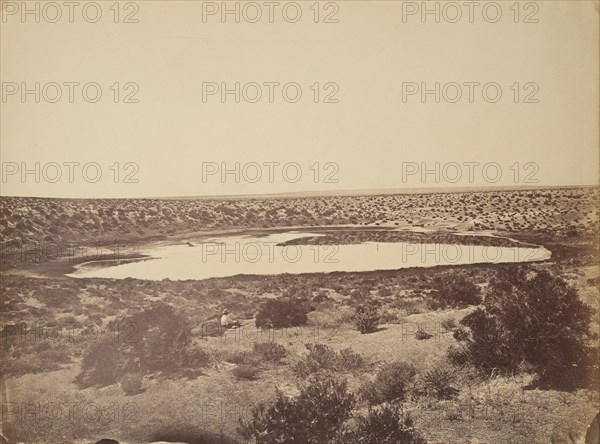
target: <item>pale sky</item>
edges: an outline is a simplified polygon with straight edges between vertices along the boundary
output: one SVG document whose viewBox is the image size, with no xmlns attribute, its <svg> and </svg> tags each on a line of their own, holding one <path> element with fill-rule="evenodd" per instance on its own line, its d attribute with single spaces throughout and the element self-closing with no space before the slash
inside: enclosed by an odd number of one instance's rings
<svg viewBox="0 0 600 444">
<path fill-rule="evenodd" d="M 271 24 L 265 2 L 257 2 L 264 16 L 255 24 L 228 16 L 225 24 L 218 13 L 203 20 L 203 11 L 222 4 L 197 1 L 137 1 L 136 23 L 114 23 L 113 1 L 101 2 L 102 16 L 97 23 L 88 23 L 77 8 L 70 23 L 66 6 L 58 23 L 48 23 L 57 11 L 40 11 L 40 24 L 31 13 L 22 24 L 22 2 L 4 2 L 0 35 L 2 96 L 1 127 L 2 195 L 65 197 L 137 197 L 248 194 L 355 189 L 509 185 L 533 185 L 524 178 L 535 179 L 539 185 L 598 184 L 599 102 L 599 53 L 598 4 L 591 1 L 538 1 L 535 10 L 522 3 L 517 24 L 510 2 L 499 2 L 503 16 L 495 24 L 486 21 L 478 7 L 470 24 L 467 8 L 456 24 L 430 16 L 408 15 L 413 2 L 373 1 L 337 1 L 336 23 L 321 23 L 336 7 L 320 1 L 319 23 L 314 23 L 314 1 L 299 1 L 303 16 L 295 23 L 287 23 L 282 14 L 283 6 L 293 2 L 279 2 Z M 257 103 L 235 102 L 231 93 L 222 104 L 219 93 L 203 100 L 203 83 L 259 83 L 264 96 Z M 234 167 L 235 162 L 261 164 L 263 177 L 255 183 L 229 175 L 202 176 L 203 165 Z M 463 96 L 456 104 L 430 93 L 423 104 L 419 93 L 402 98 L 409 85 L 460 84 Z M 298 83 L 303 91 L 298 103 L 286 103 L 280 87 L 275 87 L 274 103 L 269 103 L 267 82 Z M 74 103 L 69 103 L 67 82 L 99 83 L 103 95 L 97 103 L 86 103 L 80 87 L 74 86 Z M 497 83 L 503 94 L 496 103 L 488 103 L 477 86 L 470 104 L 466 82 Z M 85 180 L 80 167 L 74 166 L 73 183 L 69 183 L 67 162 L 98 163 L 103 175 L 95 184 Z M 120 82 L 120 102 L 129 91 L 122 86 L 129 81 L 139 85 L 138 103 L 114 103 L 114 82 Z M 40 104 L 32 93 L 21 98 L 22 85 L 32 90 L 38 81 L 50 100 L 56 94 L 50 82 L 61 84 L 62 98 L 51 104 L 40 92 Z M 303 176 L 295 183 L 285 178 L 281 166 L 295 161 Z M 123 183 L 126 162 L 137 164 L 136 183 Z M 32 170 L 37 161 L 47 174 L 20 176 L 23 165 Z M 323 87 L 328 82 L 336 83 L 338 103 L 321 103 L 335 86 Z M 445 174 L 421 176 L 421 165 L 433 169 L 437 161 Z M 134 9 L 122 1 L 119 22 Z M 51 184 L 56 171 L 51 162 L 62 165 L 62 178 Z M 278 162 L 270 184 L 266 162 Z M 320 83 L 319 104 L 313 101 L 315 81 Z M 465 162 L 476 162 L 471 182 Z M 457 91 L 450 85 L 444 90 L 451 101 Z M 496 183 L 488 180 L 500 167 L 501 176 Z M 538 103 L 522 103 L 531 92 Z M 481 166 L 494 163 L 494 167 L 484 175 Z M 122 172 L 114 183 L 115 161 Z M 252 180 L 256 171 L 251 165 L 245 171 Z M 539 23 L 522 23 L 528 14 Z M 329 172 L 337 182 L 323 182 Z M 315 184 L 315 161 L 321 173 Z M 514 103 L 517 81 L 520 103 Z M 455 181 L 457 163 L 463 175 Z M 255 95 L 251 86 L 245 90 L 249 98 Z M 287 18 L 293 18 L 294 9 L 290 6 Z M 256 11 L 247 10 L 249 20 Z M 449 20 L 455 11 L 447 10 Z"/>
</svg>

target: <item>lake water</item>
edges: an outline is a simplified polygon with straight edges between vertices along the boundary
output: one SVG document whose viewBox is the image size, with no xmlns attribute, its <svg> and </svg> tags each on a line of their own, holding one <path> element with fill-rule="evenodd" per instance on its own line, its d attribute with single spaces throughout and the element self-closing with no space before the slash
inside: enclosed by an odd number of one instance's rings
<svg viewBox="0 0 600 444">
<path fill-rule="evenodd" d="M 88 277 L 123 279 L 127 277 L 150 280 L 160 280 L 167 278 L 172 280 L 201 279 L 232 276 L 240 274 L 267 275 L 287 273 L 294 274 L 319 272 L 392 270 L 401 268 L 486 263 L 530 262 L 548 259 L 551 253 L 544 248 L 502 247 L 451 244 L 385 243 L 366 242 L 352 245 L 300 245 L 277 246 L 278 243 L 303 237 L 322 236 L 322 233 L 288 232 L 258 236 L 254 235 L 218 237 L 198 242 L 159 246 L 139 251 L 152 257 L 147 260 L 114 263 L 90 262 L 78 265 L 76 271 L 69 276 L 81 278 Z"/>
</svg>

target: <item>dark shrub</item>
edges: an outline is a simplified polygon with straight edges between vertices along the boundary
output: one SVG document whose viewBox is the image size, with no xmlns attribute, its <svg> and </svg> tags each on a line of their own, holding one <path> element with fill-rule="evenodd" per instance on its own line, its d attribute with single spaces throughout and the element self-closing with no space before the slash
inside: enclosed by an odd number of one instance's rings
<svg viewBox="0 0 600 444">
<path fill-rule="evenodd" d="M 275 328 L 292 327 L 305 325 L 308 319 L 307 316 L 308 310 L 304 303 L 297 299 L 292 299 L 282 298 L 269 300 L 265 302 L 260 306 L 257 314 L 255 323 L 257 328 Z"/>
<path fill-rule="evenodd" d="M 433 279 L 432 286 L 433 290 L 429 296 L 428 305 L 430 309 L 449 308 L 458 308 L 470 305 L 477 305 L 481 303 L 481 293 L 479 287 L 473 283 L 461 274 L 452 274 L 450 275 L 437 276 Z"/>
<path fill-rule="evenodd" d="M 120 352 L 118 343 L 117 345 L 113 339 L 105 339 L 97 343 L 92 344 L 84 356 L 82 361 L 80 373 L 75 377 L 75 383 L 83 387 L 87 387 L 95 385 L 103 386 L 113 384 L 118 380 L 119 376 L 125 373 L 129 365 L 126 356 Z"/>
<path fill-rule="evenodd" d="M 449 332 L 455 330 L 458 326 L 454 318 L 446 318 L 441 324 L 444 329 Z"/>
<path fill-rule="evenodd" d="M 280 361 L 286 356 L 287 352 L 284 346 L 280 344 L 273 342 L 264 342 L 260 343 L 255 343 L 253 347 L 254 353 L 258 354 L 262 359 L 262 360 L 276 363 Z"/>
<path fill-rule="evenodd" d="M 378 325 L 379 325 L 380 317 L 377 304 L 373 303 L 368 303 L 363 305 L 358 306 L 355 310 L 354 318 L 355 324 L 357 328 L 360 333 L 365 334 L 371 333 L 377 331 Z"/>
<path fill-rule="evenodd" d="M 128 372 L 138 372 L 143 375 L 155 372 L 172 373 L 187 369 L 195 369 L 209 364 L 211 360 L 209 355 L 200 349 L 191 345 L 191 327 L 186 317 L 164 302 L 156 302 L 148 310 L 140 312 L 109 325 L 110 330 L 119 334 L 108 336 L 100 341 L 92 344 L 84 354 L 80 373 L 76 377 L 75 382 L 82 387 L 113 384 Z"/>
<path fill-rule="evenodd" d="M 453 377 L 454 373 L 448 369 L 442 368 L 436 368 L 426 372 L 423 376 L 423 389 L 426 394 L 441 400 L 446 400 L 454 398 L 458 394 L 458 390 L 452 387 Z"/>
<path fill-rule="evenodd" d="M 401 361 L 398 361 L 387 364 L 381 368 L 374 380 L 363 385 L 359 391 L 360 397 L 371 405 L 376 405 L 384 402 L 399 401 L 403 401 L 408 394 L 416 376 L 416 368 L 411 364 Z"/>
<path fill-rule="evenodd" d="M 323 371 L 328 372 L 354 373 L 359 371 L 364 368 L 365 364 L 364 359 L 359 355 L 351 350 L 350 348 L 344 349 L 337 353 L 327 346 L 323 344 L 306 344 L 305 346 L 309 351 L 305 358 L 294 365 L 293 370 L 296 376 L 301 378 L 305 378 L 314 373 Z"/>
<path fill-rule="evenodd" d="M 242 364 L 235 367 L 232 372 L 235 378 L 239 379 L 252 380 L 256 379 L 259 372 L 258 368 L 250 365 L 246 365 Z"/>
<path fill-rule="evenodd" d="M 367 415 L 357 418 L 357 423 L 353 430 L 345 434 L 341 442 L 345 444 L 426 444 L 426 442 L 414 428 L 412 419 L 409 414 L 401 412 L 397 406 L 384 405 L 370 409 Z"/>
<path fill-rule="evenodd" d="M 352 373 L 356 373 L 364 369 L 366 365 L 366 362 L 360 354 L 356 353 L 350 348 L 346 348 L 339 351 L 339 366 L 347 372 Z"/>
<path fill-rule="evenodd" d="M 128 395 L 133 395 L 141 393 L 143 390 L 142 386 L 143 384 L 143 380 L 141 375 L 137 373 L 129 374 L 124 376 L 121 380 L 121 386 L 124 392 Z"/>
<path fill-rule="evenodd" d="M 538 382 L 543 386 L 570 389 L 584 383 L 588 376 L 591 350 L 585 345 L 592 310 L 579 299 L 575 289 L 571 287 L 561 278 L 544 271 L 534 272 L 528 267 L 509 267 L 501 270 L 491 282 L 483 306 L 464 318 L 460 323 L 470 328 L 471 336 L 465 341 L 469 359 L 474 366 L 488 372 L 496 369 L 507 373 L 517 371 L 523 362 L 532 367 L 538 375 Z"/>
<path fill-rule="evenodd" d="M 470 355 L 468 349 L 464 346 L 450 346 L 447 350 L 447 357 L 450 363 L 456 366 L 462 366 L 468 364 L 470 360 Z"/>
<path fill-rule="evenodd" d="M 459 328 L 454 331 L 453 336 L 456 340 L 460 342 L 468 340 L 470 337 L 469 332 L 462 328 Z"/>
<path fill-rule="evenodd" d="M 240 432 L 245 439 L 254 438 L 256 444 L 275 444 L 279 443 L 296 444 L 319 444 L 331 442 L 341 435 L 340 430 L 343 424 L 351 415 L 351 411 L 355 403 L 354 396 L 347 391 L 347 385 L 345 381 L 338 381 L 323 375 L 311 377 L 306 385 L 302 386 L 299 394 L 293 398 L 285 397 L 281 392 L 277 392 L 277 398 L 274 404 L 267 408 L 263 403 L 254 408 L 252 414 L 252 420 L 248 423 L 241 422 Z"/>
</svg>

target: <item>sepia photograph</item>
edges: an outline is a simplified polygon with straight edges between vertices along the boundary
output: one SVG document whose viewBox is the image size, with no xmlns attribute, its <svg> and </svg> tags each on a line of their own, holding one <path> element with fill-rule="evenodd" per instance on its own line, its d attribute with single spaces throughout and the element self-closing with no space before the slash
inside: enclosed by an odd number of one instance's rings
<svg viewBox="0 0 600 444">
<path fill-rule="evenodd" d="M 133 0 L 0 0 L 0 444 L 600 444 L 600 0 L 417 0 Z"/>
</svg>

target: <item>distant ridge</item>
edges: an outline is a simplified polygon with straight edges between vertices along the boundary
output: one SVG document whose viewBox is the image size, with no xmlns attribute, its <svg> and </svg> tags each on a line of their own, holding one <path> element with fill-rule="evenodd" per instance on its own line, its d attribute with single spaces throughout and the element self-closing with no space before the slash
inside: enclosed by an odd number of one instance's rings
<svg viewBox="0 0 600 444">
<path fill-rule="evenodd" d="M 211 200 L 218 199 L 222 200 L 231 199 L 253 199 L 276 198 L 298 198 L 307 197 L 366 196 L 384 195 L 405 194 L 448 194 L 470 192 L 525 191 L 531 190 L 593 188 L 599 185 L 526 185 L 520 186 L 516 185 L 513 186 L 448 187 L 406 188 L 365 189 L 351 190 L 312 191 L 257 194 L 225 195 L 193 196 L 180 196 L 148 197 L 144 199 L 185 200 L 200 200 L 207 199 Z"/>
<path fill-rule="evenodd" d="M 390 195 L 415 194 L 448 194 L 472 192 L 493 192 L 543 190 L 556 189 L 575 189 L 596 188 L 600 185 L 531 185 L 513 186 L 506 186 L 440 187 L 414 188 L 359 189 L 355 190 L 330 190 L 291 192 L 256 194 L 189 196 L 122 197 L 57 197 L 35 196 L 10 196 L 0 195 L 0 198 L 19 198 L 69 200 L 186 200 L 233 200 L 256 199 L 287 199 L 317 197 L 331 197 L 344 196 L 348 197 Z"/>
</svg>

